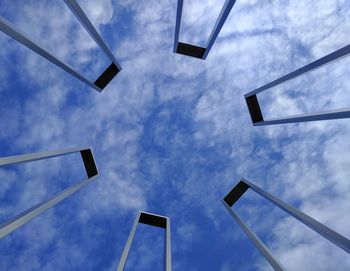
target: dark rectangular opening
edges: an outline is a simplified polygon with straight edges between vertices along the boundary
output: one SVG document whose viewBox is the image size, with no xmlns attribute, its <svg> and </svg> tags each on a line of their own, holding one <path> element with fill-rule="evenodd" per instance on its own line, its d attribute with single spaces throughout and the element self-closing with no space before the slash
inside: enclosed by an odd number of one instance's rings
<svg viewBox="0 0 350 271">
<path fill-rule="evenodd" d="M 249 111 L 251 118 L 253 123 L 264 121 L 263 117 L 258 100 L 256 95 L 252 95 L 245 98 Z"/>
<path fill-rule="evenodd" d="M 80 151 L 88 177 L 89 178 L 90 178 L 98 174 L 98 171 L 94 160 L 93 155 L 90 149 L 86 149 Z"/>
<path fill-rule="evenodd" d="M 193 57 L 201 59 L 203 59 L 204 54 L 206 49 L 205 48 L 189 44 L 180 42 L 178 42 L 178 44 L 176 52 L 177 53 Z"/>
<path fill-rule="evenodd" d="M 248 185 L 242 181 L 240 181 L 226 196 L 224 199 L 225 202 L 231 207 L 233 206 L 235 202 L 237 202 L 244 193 L 249 189 L 249 185 Z"/>
<path fill-rule="evenodd" d="M 139 223 L 147 224 L 149 225 L 158 227 L 162 228 L 166 228 L 167 224 L 166 222 L 167 222 L 165 217 L 158 216 L 142 212 L 139 219 Z"/>
<path fill-rule="evenodd" d="M 117 66 L 113 63 L 99 76 L 99 77 L 94 83 L 95 85 L 101 89 L 104 89 L 110 82 L 119 72 L 120 71 Z"/>
</svg>

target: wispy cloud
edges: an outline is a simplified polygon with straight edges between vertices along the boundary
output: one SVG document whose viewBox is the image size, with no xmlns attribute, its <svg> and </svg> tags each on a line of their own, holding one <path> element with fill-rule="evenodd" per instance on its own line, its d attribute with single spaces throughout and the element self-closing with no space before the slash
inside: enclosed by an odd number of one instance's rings
<svg viewBox="0 0 350 271">
<path fill-rule="evenodd" d="M 101 94 L 90 89 L 22 46 L 1 34 L 1 39 L 0 136 L 1 156 L 82 145 L 92 145 L 101 175 L 98 180 L 57 207 L 42 215 L 1 241 L 0 270 L 111 270 L 115 268 L 135 216 L 139 208 L 170 216 L 172 220 L 174 270 L 233 270 L 238 263 L 242 270 L 265 270 L 268 266 L 224 210 L 220 200 L 241 176 L 258 184 L 346 236 L 350 236 L 348 219 L 344 215 L 349 208 L 348 161 L 349 126 L 346 120 L 260 128 L 252 127 L 243 97 L 244 93 L 279 76 L 345 45 L 349 42 L 347 35 L 349 4 L 342 1 L 277 2 L 237 1 L 222 31 L 207 60 L 203 61 L 172 54 L 172 46 L 176 7 L 175 1 L 81 1 L 82 6 L 120 61 L 124 69 Z M 109 63 L 94 42 L 62 3 L 22 1 L 15 4 L 5 0 L 0 5 L 3 16 L 76 68 L 94 79 Z M 350 265 L 347 255 L 304 227 L 254 198 L 249 197 L 238 209 L 289 270 L 348 270 Z M 22 210 L 82 178 L 83 169 L 78 155 L 48 162 L 30 163 L 13 168 L 5 168 L 0 171 L 3 183 L 0 187 L 2 206 L 0 214 L 4 217 Z M 347 87 L 348 66 L 345 59 L 262 95 L 264 113 L 274 116 L 348 106 Z M 190 8 L 195 2 L 187 1 L 182 36 L 199 42 L 211 29 L 210 21 L 214 21 L 222 5 L 212 1 L 198 9 Z M 152 250 L 153 238 L 161 240 L 163 236 L 145 231 L 139 237 L 146 236 L 139 249 L 132 247 L 141 260 L 131 259 L 135 266 L 151 266 L 158 258 Z M 258 224 L 264 217 L 269 217 L 264 223 Z"/>
</svg>

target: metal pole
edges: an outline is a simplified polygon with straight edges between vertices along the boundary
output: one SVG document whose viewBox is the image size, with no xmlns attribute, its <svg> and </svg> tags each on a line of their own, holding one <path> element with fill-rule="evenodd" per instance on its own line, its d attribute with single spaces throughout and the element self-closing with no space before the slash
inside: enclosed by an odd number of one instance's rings
<svg viewBox="0 0 350 271">
<path fill-rule="evenodd" d="M 176 21 L 175 30 L 174 41 L 174 45 L 173 52 L 176 53 L 179 40 L 180 29 L 182 14 L 183 4 L 183 0 L 178 0 L 177 7 Z"/>
<path fill-rule="evenodd" d="M 256 126 L 261 126 L 279 124 L 295 123 L 302 122 L 310 122 L 315 121 L 326 120 L 339 119 L 350 118 L 350 109 L 348 108 L 349 109 L 333 110 L 319 113 L 305 114 L 298 115 L 282 118 L 271 119 L 265 120 L 258 122 L 254 122 L 253 125 Z"/>
<path fill-rule="evenodd" d="M 276 271 L 281 271 L 285 270 L 281 264 L 272 254 L 269 250 L 262 242 L 249 228 L 232 208 L 223 200 L 223 204 L 230 214 L 242 229 L 255 245 L 263 255 L 265 258 L 271 265 Z"/>
<path fill-rule="evenodd" d="M 130 233 L 126 244 L 125 246 L 121 257 L 117 268 L 117 271 L 123 271 L 125 266 L 126 262 L 129 252 L 131 246 L 136 232 L 139 221 L 139 220 L 141 213 L 139 213 L 135 219 Z"/>
<path fill-rule="evenodd" d="M 73 153 L 78 152 L 85 149 L 89 149 L 89 147 L 84 147 L 82 148 L 72 148 L 60 150 L 49 151 L 32 153 L 28 154 L 12 156 L 0 158 L 0 167 L 12 164 L 16 164 L 20 163 L 33 161 L 46 159 Z"/>
<path fill-rule="evenodd" d="M 319 68 L 331 62 L 339 59 L 343 57 L 344 57 L 350 53 L 350 45 L 347 45 L 321 58 L 302 67 L 294 71 L 275 80 L 246 94 L 245 93 L 245 97 L 251 96 L 278 85 L 287 81 L 295 78 L 303 74 L 308 72 Z"/>
<path fill-rule="evenodd" d="M 214 27 L 208 40 L 206 48 L 186 43 L 179 42 L 180 29 L 182 14 L 183 4 L 183 0 L 178 0 L 177 7 L 176 19 L 175 28 L 174 43 L 173 52 L 205 60 L 211 49 L 214 43 L 232 8 L 236 1 L 237 0 L 226 0 L 226 1 L 222 9 Z"/>
<path fill-rule="evenodd" d="M 84 27 L 86 30 L 99 46 L 105 53 L 113 63 L 117 66 L 120 71 L 122 68 L 115 58 L 114 56 L 99 34 L 96 29 L 86 15 L 79 5 L 76 0 L 64 0 L 64 1 L 67 6 L 72 12 Z"/>
<path fill-rule="evenodd" d="M 165 247 L 166 255 L 166 259 L 165 264 L 166 262 L 166 266 L 165 270 L 167 271 L 171 271 L 172 270 L 171 255 L 171 235 L 170 237 L 171 232 L 170 227 L 170 220 L 171 219 L 167 218 L 166 232 L 166 249 Z"/>
<path fill-rule="evenodd" d="M 350 109 L 333 110 L 324 112 L 308 114 L 304 114 L 281 118 L 276 118 L 268 120 L 264 120 L 258 100 L 256 94 L 264 91 L 278 85 L 302 75 L 306 73 L 319 68 L 343 57 L 347 56 L 350 52 L 350 45 L 347 45 L 323 57 L 300 68 L 271 82 L 248 93 L 244 95 L 246 100 L 249 112 L 254 126 L 261 126 L 279 124 L 293 123 L 326 120 L 337 119 L 350 118 Z"/>
<path fill-rule="evenodd" d="M 164 267 L 165 271 L 172 271 L 171 262 L 171 253 L 170 230 L 170 218 L 145 212 L 139 212 L 138 216 L 136 217 L 130 233 L 126 244 L 123 250 L 123 252 L 116 271 L 123 271 L 126 263 L 130 248 L 132 244 L 137 228 L 138 224 L 141 223 L 162 228 L 166 229 L 165 230 L 165 251 L 164 255 L 165 260 Z"/>
<path fill-rule="evenodd" d="M 226 20 L 230 12 L 236 1 L 237 0 L 226 0 L 226 1 L 221 11 L 218 19 L 213 29 L 207 44 L 206 49 L 204 54 L 203 59 L 207 59 L 206 58 L 210 51 L 212 47 Z"/>
<path fill-rule="evenodd" d="M 3 166 L 33 161 L 45 159 L 59 156 L 77 152 L 80 152 L 88 178 L 70 187 L 50 198 L 30 208 L 0 225 L 0 239 L 4 237 L 18 228 L 52 207 L 79 190 L 94 181 L 98 175 L 98 172 L 91 148 L 86 147 L 84 148 L 73 148 L 61 150 L 33 153 L 29 154 L 12 156 L 3 158 L 0 158 L 0 166 Z"/>
<path fill-rule="evenodd" d="M 36 217 L 50 208 L 54 206 L 82 188 L 94 181 L 98 177 L 96 176 L 90 178 L 80 182 L 78 184 L 74 185 L 50 198 L 30 208 L 6 222 L 0 225 L 0 239 L 4 237 L 15 230 L 31 220 Z"/>
<path fill-rule="evenodd" d="M 98 91 L 101 92 L 102 90 L 90 81 L 81 75 L 71 67 L 63 62 L 57 57 L 45 50 L 40 46 L 24 34 L 19 31 L 15 29 L 14 25 L 13 25 L 2 17 L 0 17 L 0 30 L 14 39 L 21 43 L 28 48 L 32 50 L 52 63 L 59 67 L 86 84 Z"/>
<path fill-rule="evenodd" d="M 255 185 L 246 180 L 241 180 L 248 184 L 250 188 L 263 197 L 268 200 L 275 205 L 304 224 L 340 248 L 344 250 L 348 253 L 350 253 L 350 240 L 341 235 L 314 219 L 302 212 L 286 203 Z"/>
</svg>

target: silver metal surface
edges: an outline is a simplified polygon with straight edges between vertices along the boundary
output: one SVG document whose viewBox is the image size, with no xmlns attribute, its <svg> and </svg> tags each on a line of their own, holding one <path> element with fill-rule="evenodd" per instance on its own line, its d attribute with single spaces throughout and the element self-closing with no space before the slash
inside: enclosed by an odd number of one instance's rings
<svg viewBox="0 0 350 271">
<path fill-rule="evenodd" d="M 285 270 L 282 265 L 272 254 L 269 250 L 263 243 L 253 232 L 243 221 L 234 210 L 232 210 L 228 204 L 223 200 L 224 201 L 222 201 L 225 207 L 233 218 L 255 245 L 259 250 L 265 258 L 271 265 L 274 269 L 275 270 L 281 271 Z"/>
<path fill-rule="evenodd" d="M 302 122 L 307 122 L 325 120 L 339 119 L 350 118 L 350 108 L 345 109 L 335 110 L 326 111 L 318 113 L 307 114 L 303 114 L 292 116 L 287 117 L 270 119 L 261 121 L 262 122 L 257 122 L 252 125 L 257 126 L 261 126 L 279 124 L 295 123 Z"/>
<path fill-rule="evenodd" d="M 329 54 L 310 63 L 298 69 L 279 78 L 273 81 L 246 94 L 245 96 L 252 96 L 278 85 L 300 76 L 304 74 L 313 70 L 315 70 L 324 66 L 332 62 L 340 59 L 347 56 L 350 52 L 350 45 L 347 45 Z"/>
<path fill-rule="evenodd" d="M 173 48 L 173 52 L 176 53 L 178 44 L 179 42 L 179 37 L 181 25 L 182 12 L 183 6 L 183 0 L 178 0 L 177 5 L 176 20 L 175 27 L 174 44 Z"/>
<path fill-rule="evenodd" d="M 78 79 L 96 90 L 100 92 L 101 90 L 89 80 L 80 74 L 71 67 L 65 63 L 56 56 L 43 49 L 41 46 L 34 42 L 28 37 L 23 33 L 22 33 L 14 28 L 16 27 L 6 20 L 0 16 L 0 30 L 11 37 L 24 45 L 49 61 L 67 72 Z"/>
<path fill-rule="evenodd" d="M 60 150 L 50 151 L 32 153 L 21 155 L 12 156 L 0 158 L 0 166 L 4 166 L 12 164 L 16 164 L 26 162 L 33 161 L 46 159 L 73 153 L 78 152 L 84 149 L 89 149 L 89 147 L 84 147 L 80 148 L 72 148 Z"/>
<path fill-rule="evenodd" d="M 62 201 L 66 198 L 79 190 L 94 181 L 98 177 L 96 176 L 82 181 L 77 184 L 72 186 L 58 194 L 30 208 L 18 215 L 6 222 L 0 225 L 0 239 L 4 237 L 15 230 L 31 220 L 47 210 Z"/>
<path fill-rule="evenodd" d="M 77 152 L 81 154 L 88 177 L 87 179 L 80 182 L 70 187 L 50 198 L 45 200 L 38 204 L 30 208 L 0 225 L 0 239 L 4 237 L 26 223 L 55 205 L 62 201 L 66 198 L 79 190 L 95 180 L 98 174 L 98 172 L 93 156 L 92 149 L 84 147 L 86 148 L 73 148 L 62 150 L 44 152 L 34 153 L 24 155 L 20 155 L 2 158 L 0 160 L 0 166 L 4 166 L 50 158 Z"/>
<path fill-rule="evenodd" d="M 167 223 L 166 221 L 167 224 L 165 236 L 165 271 L 171 271 L 172 269 L 171 251 L 171 243 L 170 218 L 167 217 L 166 219 Z"/>
<path fill-rule="evenodd" d="M 222 9 L 213 29 L 208 40 L 205 48 L 194 45 L 183 43 L 182 44 L 195 50 L 204 49 L 203 54 L 197 53 L 199 54 L 194 54 L 187 51 L 182 51 L 178 50 L 179 48 L 179 39 L 181 24 L 182 13 L 183 7 L 183 0 L 178 0 L 177 4 L 177 8 L 175 30 L 173 52 L 202 59 L 205 60 L 210 51 L 220 32 L 230 12 L 236 1 L 237 0 L 226 0 L 226 1 Z"/>
<path fill-rule="evenodd" d="M 262 114 L 260 106 L 256 95 L 266 90 L 300 76 L 306 73 L 310 72 L 319 68 L 332 62 L 340 59 L 346 56 L 350 53 L 350 44 L 343 47 L 292 72 L 281 77 L 273 81 L 246 94 L 245 93 L 245 97 L 250 115 L 254 126 L 260 126 L 280 124 L 294 123 L 338 119 L 350 118 L 350 108 L 322 112 L 309 114 L 304 114 L 286 117 L 283 117 L 265 120 Z"/>
<path fill-rule="evenodd" d="M 164 267 L 165 271 L 172 271 L 171 256 L 171 242 L 170 231 L 171 233 L 170 226 L 170 218 L 150 213 L 144 212 L 139 212 L 135 219 L 130 233 L 125 246 L 116 271 L 123 271 L 125 267 L 127 259 L 139 222 L 140 223 L 158 227 L 165 228 L 165 262 Z"/>
<path fill-rule="evenodd" d="M 203 59 L 207 59 L 206 58 L 210 51 L 213 45 L 217 38 L 217 37 L 221 30 L 230 12 L 236 1 L 237 0 L 226 0 L 226 1 L 222 9 L 214 27 L 207 43 L 206 48 Z"/>
<path fill-rule="evenodd" d="M 131 245 L 133 241 L 137 228 L 139 222 L 140 214 L 139 212 L 135 219 L 130 233 L 125 246 L 117 268 L 117 271 L 123 271 L 124 269 Z"/>
<path fill-rule="evenodd" d="M 96 29 L 86 15 L 79 5 L 76 0 L 64 0 L 64 1 L 67 6 L 72 12 L 84 27 L 86 30 L 99 46 L 105 53 L 113 63 L 117 66 L 120 71 L 122 68 L 115 58 L 114 56 L 99 34 Z"/>
<path fill-rule="evenodd" d="M 283 270 L 282 265 L 276 260 L 258 237 L 257 237 L 231 208 L 242 196 L 249 188 L 251 189 L 267 200 L 298 220 L 308 227 L 316 232 L 334 244 L 348 253 L 350 253 L 350 240 L 329 228 L 321 223 L 295 208 L 250 182 L 242 178 L 225 197 L 223 203 L 225 207 L 236 221 L 265 257 L 273 267 L 276 270 Z"/>
<path fill-rule="evenodd" d="M 242 180 L 253 190 L 260 195 L 281 209 L 301 222 L 305 225 L 313 230 L 334 244 L 348 253 L 350 253 L 350 240 L 336 232 L 309 216 L 290 205 L 284 202 L 278 198 L 265 191 L 259 187 L 250 182 L 246 180 Z"/>
<path fill-rule="evenodd" d="M 37 43 L 33 41 L 27 36 L 23 33 L 15 28 L 15 26 L 0 16 L 0 30 L 33 51 L 59 67 L 87 85 L 100 92 L 112 79 L 122 68 L 113 55 L 97 31 L 81 8 L 78 3 L 74 0 L 63 0 L 66 5 L 67 5 L 74 15 L 80 22 L 89 34 L 95 41 L 108 57 L 111 61 L 116 67 L 117 71 L 112 72 L 108 67 L 105 71 L 98 79 L 103 78 L 102 80 L 103 82 L 101 87 L 97 84 L 97 80 L 93 82 L 82 75 L 70 66 L 66 64 L 54 54 L 50 53 Z"/>
</svg>

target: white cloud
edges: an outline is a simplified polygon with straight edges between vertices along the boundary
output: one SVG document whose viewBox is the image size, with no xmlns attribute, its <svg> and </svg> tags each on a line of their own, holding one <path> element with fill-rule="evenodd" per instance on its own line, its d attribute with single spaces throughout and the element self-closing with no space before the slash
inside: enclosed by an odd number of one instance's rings
<svg viewBox="0 0 350 271">
<path fill-rule="evenodd" d="M 26 152 L 71 146 L 92 145 L 101 174 L 100 179 L 71 200 L 78 211 L 76 223 L 82 228 L 89 226 L 99 215 L 115 221 L 124 218 L 131 210 L 163 207 L 163 211 L 176 217 L 183 212 L 189 221 L 189 206 L 200 210 L 213 224 L 221 238 L 229 236 L 233 248 L 242 238 L 241 233 L 231 231 L 230 225 L 221 226 L 227 215 L 219 201 L 239 177 L 246 177 L 345 235 L 349 236 L 349 222 L 344 215 L 349 208 L 348 161 L 348 121 L 335 121 L 261 128 L 252 128 L 243 95 L 250 90 L 346 44 L 348 4 L 343 1 L 280 2 L 238 1 L 207 60 L 203 61 L 172 54 L 172 44 L 176 9 L 174 1 L 107 1 L 80 1 L 83 7 L 98 29 L 104 33 L 110 33 L 103 26 L 110 26 L 118 34 L 104 35 L 124 69 L 100 95 L 39 57 L 6 38 L 1 39 L 2 48 L 1 59 L 9 67 L 0 75 L 4 83 L 1 92 L 1 140 L 11 139 L 10 152 Z M 63 4 L 45 1 L 39 3 L 27 2 L 21 9 L 11 5 L 7 15 L 20 27 L 68 62 L 84 70 L 91 77 L 106 65 L 99 57 L 98 48 Z M 286 267 L 292 270 L 345 270 L 350 264 L 342 252 L 290 220 L 281 218 L 277 212 L 271 212 L 271 221 L 256 228 L 260 235 L 266 236 L 269 227 L 273 228 L 267 245 L 272 248 Z M 347 70 L 335 65 L 317 73 L 319 81 L 312 76 L 305 77 L 282 89 L 272 90 L 262 97 L 267 114 L 291 113 L 348 105 L 344 90 L 347 89 Z M 49 235 L 42 238 L 40 245 L 49 245 L 60 233 L 54 226 L 59 217 L 54 211 L 33 225 L 41 227 L 30 234 L 34 226 L 19 231 L 20 235 L 8 240 L 8 245 L 17 240 L 26 240 L 14 269 L 19 270 L 30 263 L 32 270 L 65 268 L 58 263 L 69 253 L 73 253 L 68 262 L 77 265 L 85 260 L 83 252 L 76 252 L 76 246 L 68 239 L 59 240 L 53 254 L 59 259 L 51 264 L 38 257 L 39 246 L 29 246 L 41 231 Z M 62 163 L 53 164 L 38 173 L 41 165 L 24 167 L 28 181 L 18 195 L 20 205 L 45 195 L 51 189 L 43 184 L 44 175 L 57 173 L 68 165 Z M 217 17 L 218 3 L 213 9 L 213 1 L 201 9 L 187 8 L 185 13 L 193 27 L 190 38 L 204 37 L 210 28 L 204 30 L 197 26 Z M 11 95 L 12 103 L 7 103 L 4 97 L 13 71 L 11 60 L 14 53 L 19 57 L 14 60 L 23 66 L 13 75 L 31 91 L 18 99 Z M 179 224 L 179 228 L 173 230 L 185 241 L 198 242 L 202 237 L 195 223 Z M 1 186 L 0 194 L 6 194 L 17 177 L 10 171 L 1 171 L 7 183 Z M 162 156 L 143 148 L 142 141 L 150 141 L 167 152 Z M 255 205 L 247 206 L 249 221 L 254 226 L 260 217 Z M 119 250 L 123 244 L 118 238 L 128 233 L 130 225 L 126 223 L 114 237 Z M 249 259 L 253 267 L 264 269 L 260 258 L 253 256 Z M 234 263 L 229 253 L 221 270 L 229 270 Z M 184 270 L 187 261 L 173 262 L 177 270 Z M 153 121 L 152 131 L 145 135 L 146 120 Z M 130 14 L 130 21 L 121 21 L 122 12 Z M 186 127 L 177 124 L 175 116 L 181 116 Z M 144 260 L 149 265 L 154 254 L 150 253 Z M 10 213 L 19 206 L 6 208 L 5 213 Z M 14 263 L 6 255 L 0 265 L 5 262 Z M 79 173 L 72 168 L 67 169 L 74 176 Z M 171 103 L 177 103 L 179 110 L 170 107 Z M 146 243 L 140 252 L 148 253 Z M 291 89 L 296 96 L 287 96 Z M 332 76 L 322 79 L 332 70 Z M 309 86 L 307 91 L 298 84 Z M 263 208 L 262 216 L 269 211 Z M 174 241 L 175 248 L 182 247 Z"/>
</svg>

